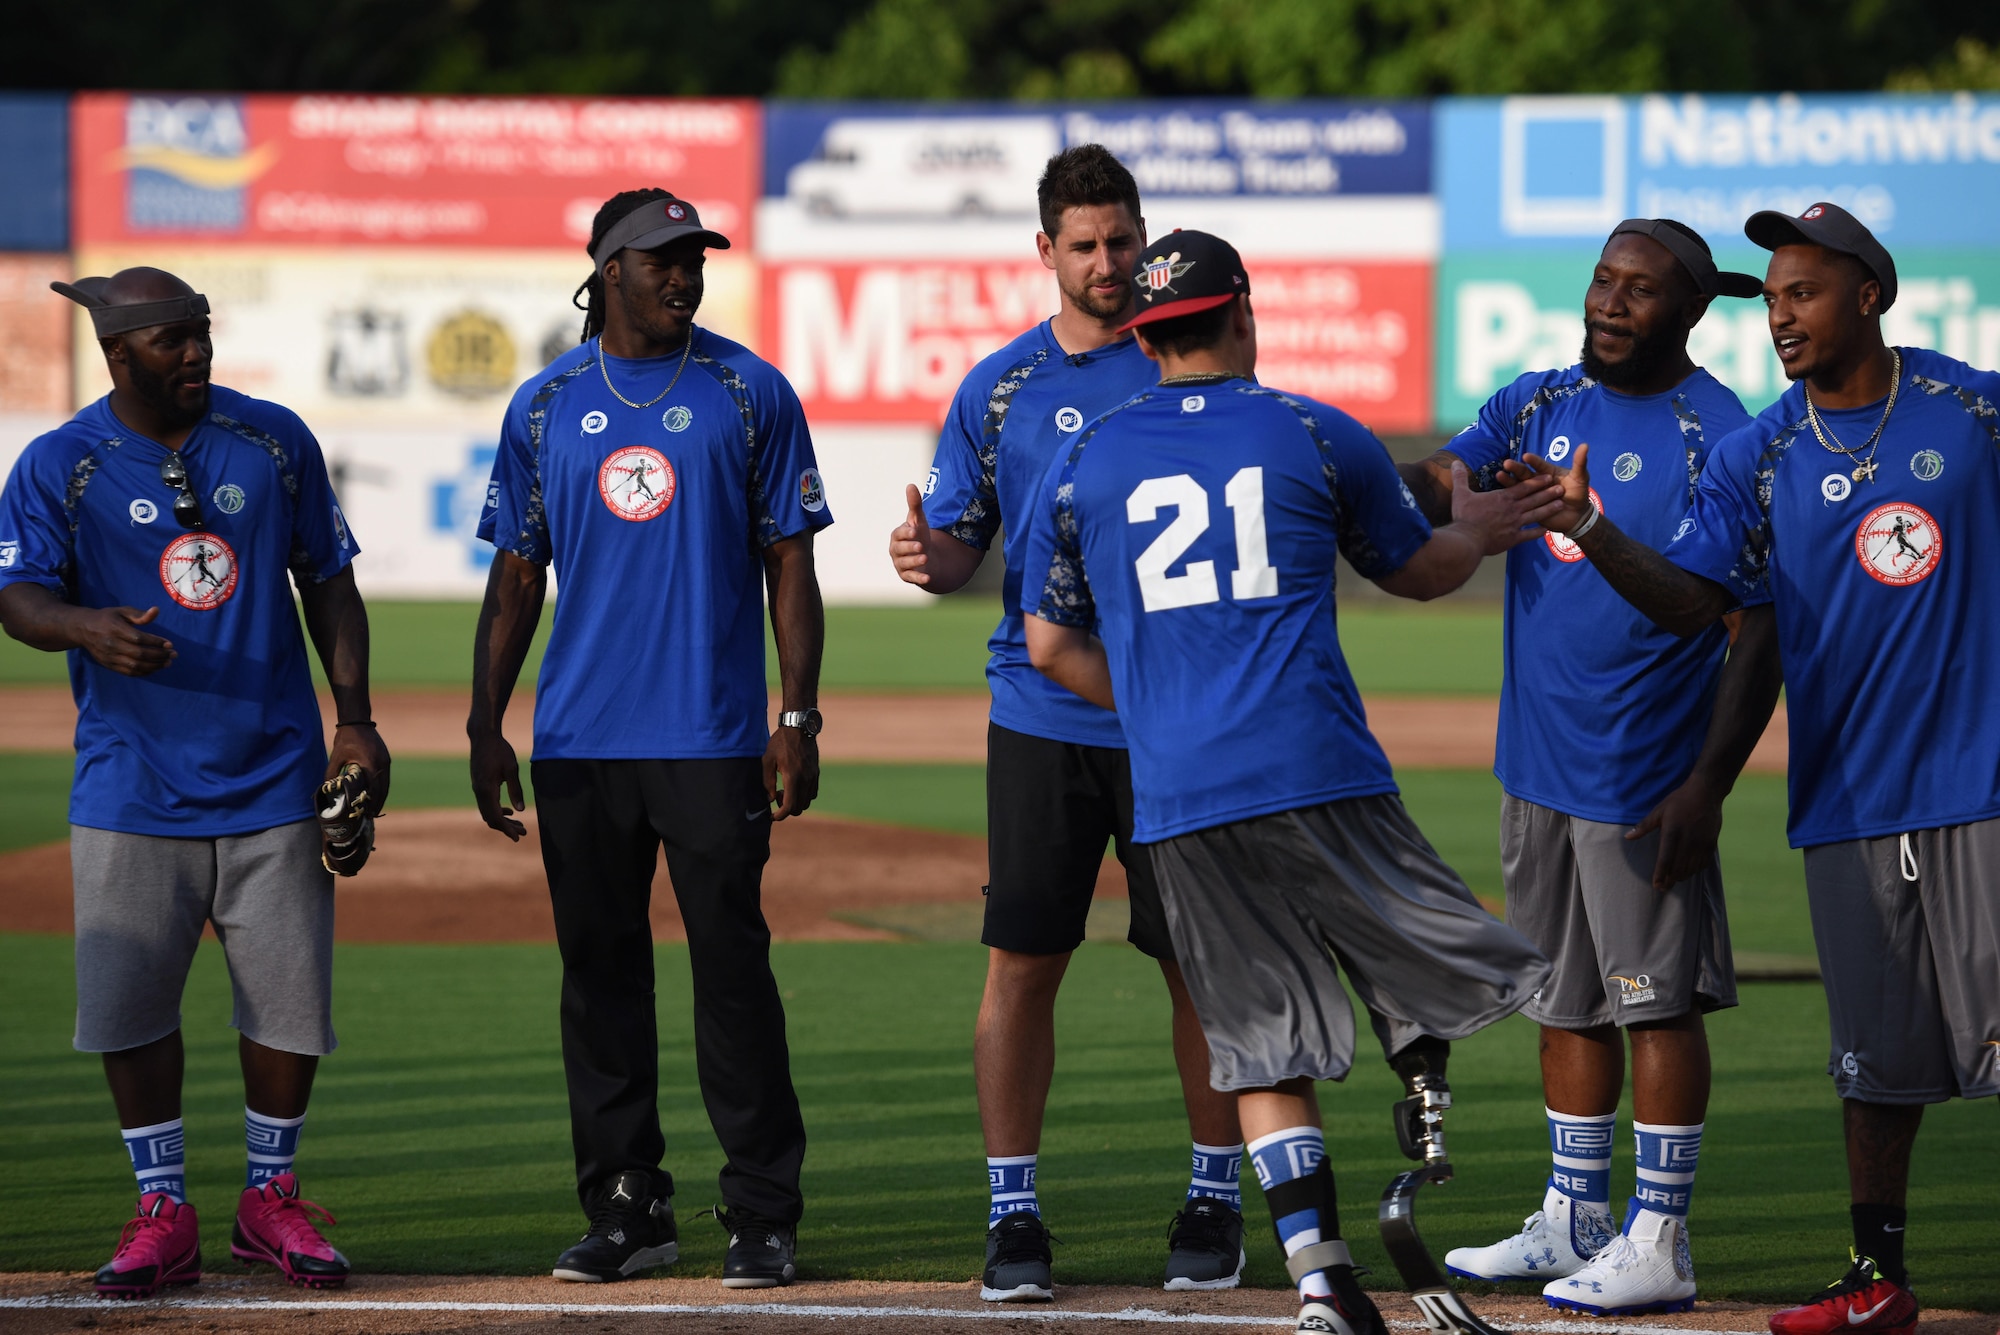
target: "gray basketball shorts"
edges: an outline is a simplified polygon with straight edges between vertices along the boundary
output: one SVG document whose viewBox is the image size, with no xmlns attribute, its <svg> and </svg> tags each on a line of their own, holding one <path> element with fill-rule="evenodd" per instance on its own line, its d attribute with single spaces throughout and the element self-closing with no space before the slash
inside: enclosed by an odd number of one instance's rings
<svg viewBox="0 0 2000 1335">
<path fill-rule="evenodd" d="M 1545 1027 L 1573 1030 L 1669 1019 L 1697 1008 L 1704 1012 L 1736 1006 L 1737 992 L 1719 863 L 1713 856 L 1702 871 L 1662 893 L 1650 883 L 1661 840 L 1657 831 L 1640 840 L 1626 840 L 1627 826 L 1582 819 L 1506 794 L 1501 805 L 1501 848 L 1507 922 L 1534 942 L 1552 962 L 1553 972 L 1523 1011 Z"/>
<path fill-rule="evenodd" d="M 1913 1105 L 2000 1095 L 2000 819 L 1806 848 L 1803 853 L 1809 905 L 1829 1010 L 1831 1037 L 1828 1069 L 1840 1097 L 1876 1103 Z"/>
<path fill-rule="evenodd" d="M 1550 965 L 1530 941 L 1486 912 L 1418 830 L 1396 795 L 1388 794 L 1335 801 L 1176 836 L 1152 845 L 1170 933 L 1211 1053 L 1211 1085 L 1220 1092 L 1262 1089 L 1296 1077 L 1340 1080 L 1354 1060 L 1356 1027 L 1341 970 L 1370 1010 L 1386 1051 L 1395 1052 L 1420 1035 L 1457 1039 L 1521 1008 L 1547 975 Z"/>
<path fill-rule="evenodd" d="M 78 1007 L 74 1046 L 81 1051 L 117 1052 L 162 1039 L 180 1027 L 182 993 L 205 923 L 212 923 L 225 954 L 233 991 L 232 1025 L 257 1044 L 287 1052 L 321 1056 L 337 1044 L 330 1019 L 335 878 L 322 867 L 320 824 L 308 820 L 244 835 L 207 839 L 158 837 L 71 826 Z"/>
</svg>

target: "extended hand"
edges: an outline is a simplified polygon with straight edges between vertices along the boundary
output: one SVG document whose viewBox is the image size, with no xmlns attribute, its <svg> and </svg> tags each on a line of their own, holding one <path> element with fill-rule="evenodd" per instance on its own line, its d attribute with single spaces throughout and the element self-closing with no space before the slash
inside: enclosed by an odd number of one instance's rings
<svg viewBox="0 0 2000 1335">
<path fill-rule="evenodd" d="M 906 485 L 907 517 L 905 523 L 892 531 L 889 550 L 893 564 L 900 578 L 905 582 L 921 586 L 929 583 L 931 578 L 926 569 L 930 552 L 931 532 L 922 508 L 920 491 L 914 484 Z"/>
<path fill-rule="evenodd" d="M 1575 450 L 1573 467 L 1567 469 L 1561 468 L 1538 455 L 1528 454 L 1523 459 L 1540 477 L 1552 480 L 1559 489 L 1560 504 L 1556 511 L 1542 521 L 1545 527 L 1553 531 L 1566 533 L 1583 521 L 1591 509 L 1589 478 L 1587 466 L 1588 445 L 1580 442 Z"/>
<path fill-rule="evenodd" d="M 367 809 L 371 815 L 379 816 L 385 807 L 390 787 L 391 758 L 377 730 L 372 726 L 347 725 L 336 729 L 325 778 L 333 778 L 345 764 L 350 762 L 360 764 L 366 776 L 370 801 Z"/>
<path fill-rule="evenodd" d="M 134 608 L 121 606 L 101 609 L 77 609 L 70 623 L 73 642 L 99 664 L 127 676 L 145 676 L 164 668 L 174 661 L 177 653 L 170 641 L 137 629 L 156 620 L 159 610 L 156 605 L 141 613 Z"/>
<path fill-rule="evenodd" d="M 1666 891 L 1704 869 L 1714 854 L 1723 820 L 1721 801 L 1703 782 L 1691 777 L 1662 801 L 1640 824 L 1624 836 L 1629 840 L 1640 840 L 1657 830 L 1661 836 L 1652 882 L 1656 891 Z"/>
<path fill-rule="evenodd" d="M 515 751 L 497 730 L 473 734 L 471 742 L 470 766 L 472 785 L 479 812 L 487 825 L 518 842 L 526 833 L 524 823 L 510 817 L 526 809 Z M 501 800 L 503 783 L 512 806 L 503 806 Z"/>
<path fill-rule="evenodd" d="M 780 727 L 773 730 L 763 761 L 764 786 L 769 800 L 777 805 L 772 819 L 779 820 L 803 813 L 816 796 L 819 780 L 819 759 L 816 740 L 807 737 L 798 728 Z"/>
<path fill-rule="evenodd" d="M 1452 464 L 1452 522 L 1471 531 L 1480 541 L 1484 556 L 1499 554 L 1523 542 L 1542 536 L 1541 521 L 1560 506 L 1559 494 L 1554 482 L 1538 476 L 1487 492 L 1471 491 L 1467 467 L 1461 462 Z"/>
</svg>

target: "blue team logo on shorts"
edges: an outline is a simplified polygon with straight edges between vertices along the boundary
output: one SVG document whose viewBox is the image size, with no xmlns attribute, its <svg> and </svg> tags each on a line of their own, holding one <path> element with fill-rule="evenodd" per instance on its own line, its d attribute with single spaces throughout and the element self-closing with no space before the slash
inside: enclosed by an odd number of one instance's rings
<svg viewBox="0 0 2000 1335">
<path fill-rule="evenodd" d="M 677 433 L 684 431 L 692 424 L 693 416 L 691 409 L 681 405 L 676 405 L 664 411 L 661 422 L 667 431 Z"/>
</svg>

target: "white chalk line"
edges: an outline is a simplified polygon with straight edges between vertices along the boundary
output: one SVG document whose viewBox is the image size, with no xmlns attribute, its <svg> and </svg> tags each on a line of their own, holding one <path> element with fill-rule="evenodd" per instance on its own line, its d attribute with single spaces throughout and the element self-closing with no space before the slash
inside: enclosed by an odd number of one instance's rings
<svg viewBox="0 0 2000 1335">
<path fill-rule="evenodd" d="M 1002 1320 L 1044 1322 L 1069 1321 L 1145 1321 L 1149 1323 L 1196 1326 L 1293 1325 L 1295 1317 L 1176 1313 L 1133 1307 L 1112 1311 L 1010 1306 L 976 1309 L 783 1303 L 671 1304 L 613 1303 L 540 1303 L 434 1300 L 320 1299 L 215 1299 L 170 1297 L 137 1301 L 89 1297 L 34 1296 L 0 1299 L 0 1310 L 167 1310 L 264 1312 L 312 1310 L 431 1313 L 716 1316 L 748 1314 L 838 1319 Z M 1510 1324 L 1507 1329 L 1532 1335 L 1767 1335 L 1763 1332 L 1694 1330 L 1690 1328 L 1595 1319 L 1542 1321 Z M 1386 1325 L 1401 1330 L 1427 1330 L 1421 1321 L 1391 1320 Z"/>
</svg>

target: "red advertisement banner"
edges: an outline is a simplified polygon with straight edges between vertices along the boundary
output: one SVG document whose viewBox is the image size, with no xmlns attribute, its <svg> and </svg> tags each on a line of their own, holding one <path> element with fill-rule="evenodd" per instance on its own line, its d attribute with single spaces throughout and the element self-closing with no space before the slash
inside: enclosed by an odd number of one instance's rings
<svg viewBox="0 0 2000 1335">
<path fill-rule="evenodd" d="M 694 202 L 704 221 L 747 249 L 761 167 L 761 108 L 749 100 L 83 94 L 72 109 L 73 235 L 76 246 L 142 241 L 483 246 L 525 248 L 580 246 L 587 238 L 592 215 L 602 200 L 623 189 L 660 185 Z"/>
<path fill-rule="evenodd" d="M 762 275 L 764 349 L 795 386 L 814 421 L 940 422 L 962 377 L 978 360 L 1057 308 L 1054 277 L 1037 262 L 767 262 Z M 1248 260 L 1258 324 L 1260 382 L 1334 403 L 1384 435 L 1426 430 L 1430 412 L 1431 266 L 1419 263 L 1260 262 Z"/>
</svg>

